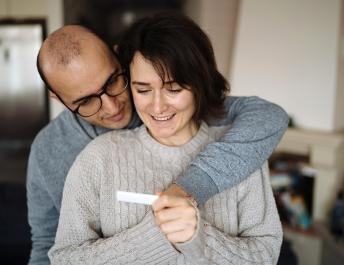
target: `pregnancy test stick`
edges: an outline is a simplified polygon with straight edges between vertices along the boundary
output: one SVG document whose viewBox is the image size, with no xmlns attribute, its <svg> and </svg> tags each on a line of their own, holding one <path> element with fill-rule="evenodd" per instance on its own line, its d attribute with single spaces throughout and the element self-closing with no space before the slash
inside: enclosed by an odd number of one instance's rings
<svg viewBox="0 0 344 265">
<path fill-rule="evenodd" d="M 150 205 L 159 197 L 158 195 L 154 195 L 138 193 L 129 192 L 121 191 L 117 191 L 117 200 L 119 201 L 132 203 L 136 203 Z"/>
</svg>

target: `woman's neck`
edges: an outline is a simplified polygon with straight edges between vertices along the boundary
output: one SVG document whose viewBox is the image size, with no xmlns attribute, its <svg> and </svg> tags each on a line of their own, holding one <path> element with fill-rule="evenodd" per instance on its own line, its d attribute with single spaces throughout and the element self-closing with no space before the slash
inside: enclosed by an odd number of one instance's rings
<svg viewBox="0 0 344 265">
<path fill-rule="evenodd" d="M 166 137 L 156 137 L 152 134 L 151 133 L 148 127 L 147 128 L 147 129 L 149 133 L 155 140 L 164 145 L 173 147 L 174 146 L 181 146 L 185 144 L 191 140 L 197 133 L 200 127 L 200 125 L 195 122 L 191 122 L 188 126 L 186 126 L 177 132 L 173 135 Z"/>
</svg>

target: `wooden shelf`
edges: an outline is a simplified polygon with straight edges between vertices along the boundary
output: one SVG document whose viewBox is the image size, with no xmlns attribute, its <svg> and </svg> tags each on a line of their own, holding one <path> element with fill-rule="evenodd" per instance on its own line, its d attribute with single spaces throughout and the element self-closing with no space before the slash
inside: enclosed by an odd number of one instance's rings
<svg viewBox="0 0 344 265">
<path fill-rule="evenodd" d="M 313 220 L 318 221 L 323 221 L 327 220 L 338 190 L 343 185 L 344 171 L 344 133 L 334 133 L 320 132 L 296 129 L 288 129 L 277 148 L 276 147 L 276 152 L 281 152 L 309 156 L 310 166 L 316 170 L 314 188 L 313 192 L 314 196 L 313 201 Z"/>
<path fill-rule="evenodd" d="M 295 227 L 293 227 L 290 225 L 286 223 L 282 223 L 282 225 L 284 233 L 292 232 L 293 233 L 297 233 L 301 234 L 305 236 L 318 238 L 319 236 L 319 234 L 317 230 L 312 226 L 311 227 L 307 229 L 303 229 Z"/>
</svg>

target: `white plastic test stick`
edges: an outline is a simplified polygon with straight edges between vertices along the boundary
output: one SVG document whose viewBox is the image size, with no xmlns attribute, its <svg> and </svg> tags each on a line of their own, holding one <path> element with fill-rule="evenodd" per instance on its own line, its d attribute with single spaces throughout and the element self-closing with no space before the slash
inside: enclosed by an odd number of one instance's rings
<svg viewBox="0 0 344 265">
<path fill-rule="evenodd" d="M 129 192 L 121 191 L 117 191 L 117 200 L 119 201 L 132 203 L 136 203 L 150 205 L 160 196 L 156 195 L 146 194 Z"/>
</svg>

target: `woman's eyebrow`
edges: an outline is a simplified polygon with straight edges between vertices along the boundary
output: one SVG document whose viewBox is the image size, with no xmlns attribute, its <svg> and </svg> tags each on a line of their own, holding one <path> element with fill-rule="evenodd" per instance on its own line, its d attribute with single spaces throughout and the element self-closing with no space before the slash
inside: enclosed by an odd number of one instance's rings
<svg viewBox="0 0 344 265">
<path fill-rule="evenodd" d="M 173 80 L 167 80 L 169 81 L 165 81 L 162 83 L 167 84 L 172 84 L 176 82 Z"/>
<path fill-rule="evenodd" d="M 132 81 L 131 84 L 134 85 L 150 86 L 151 84 L 147 82 L 137 81 Z M 174 80 L 170 80 L 169 81 L 165 81 L 163 82 L 164 86 L 166 83 L 167 85 L 175 83 L 175 82 Z"/>
<path fill-rule="evenodd" d="M 136 84 L 137 85 L 149 86 L 150 84 L 150 83 L 138 81 L 134 81 L 130 82 L 134 85 Z"/>
</svg>

